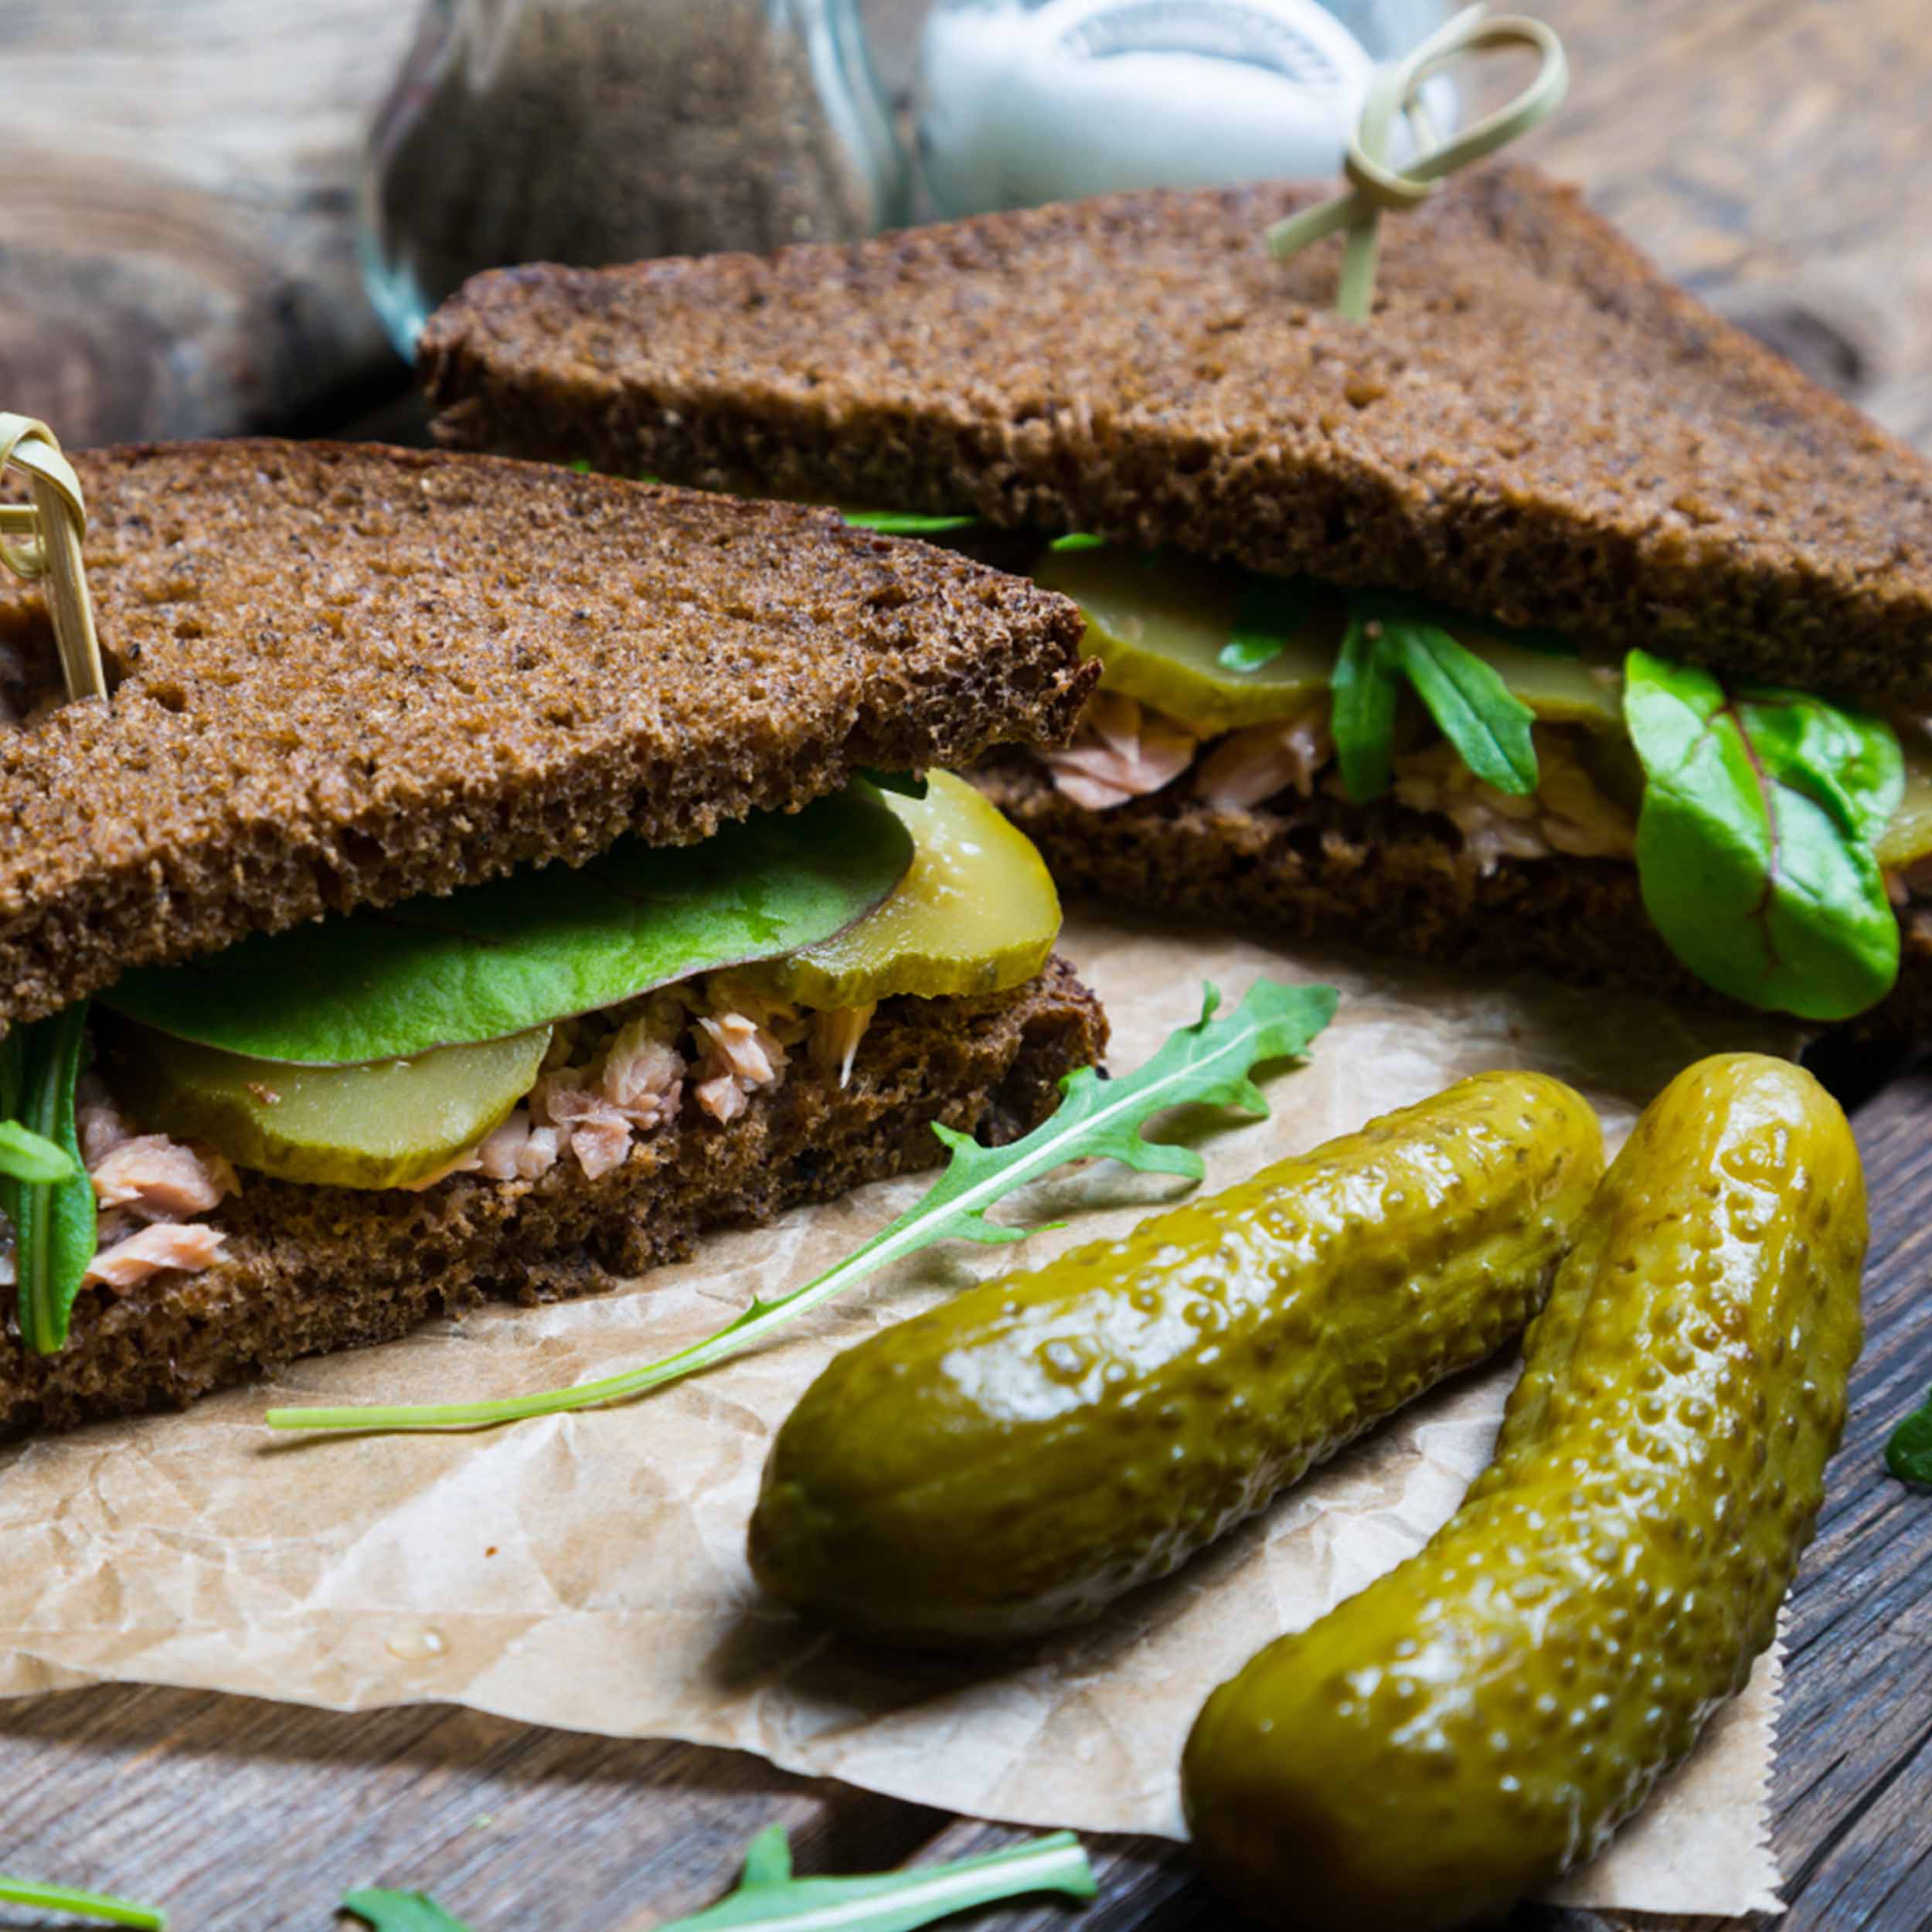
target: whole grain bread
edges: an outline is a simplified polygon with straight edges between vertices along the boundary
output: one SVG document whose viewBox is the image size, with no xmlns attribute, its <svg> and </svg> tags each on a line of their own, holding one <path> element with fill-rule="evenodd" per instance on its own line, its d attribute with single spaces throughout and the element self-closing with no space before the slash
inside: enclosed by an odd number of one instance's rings
<svg viewBox="0 0 1932 1932">
<path fill-rule="evenodd" d="M 1140 913 L 1148 911 L 1413 957 L 1492 977 L 1536 970 L 1573 984 L 1617 984 L 1694 1008 L 1716 1009 L 1729 1002 L 1682 966 L 1648 921 L 1633 864 L 1607 858 L 1501 859 L 1485 873 L 1464 853 L 1461 835 L 1447 818 L 1385 798 L 1361 806 L 1318 792 L 1306 800 L 1289 792 L 1245 811 L 1211 808 L 1179 785 L 1102 812 L 1081 807 L 1056 790 L 1035 760 L 1003 753 L 975 774 L 976 780 L 1037 845 L 1063 892 Z M 1858 1036 L 1906 1042 L 1932 1037 L 1932 933 L 1907 918 L 1899 982 L 1889 996 L 1850 1026 Z"/>
<path fill-rule="evenodd" d="M 1265 226 L 1330 185 L 1127 194 L 889 235 L 865 244 L 583 270 L 537 265 L 478 276 L 430 320 L 420 361 L 444 440 L 760 494 L 978 516 L 1416 591 L 1509 623 L 1553 626 L 1593 646 L 1645 645 L 1728 672 L 1922 709 L 1932 702 L 1932 470 L 1899 443 L 1675 287 L 1572 192 L 1522 167 L 1496 166 L 1461 177 L 1417 213 L 1386 220 L 1374 316 L 1365 325 L 1332 313 L 1338 241 L 1277 264 L 1262 245 Z"/>
<path fill-rule="evenodd" d="M 256 440 L 110 449 L 76 458 L 88 498 L 87 572 L 114 693 L 110 704 L 34 705 L 56 676 L 42 589 L 0 583 L 0 1022 L 44 1015 L 136 964 L 175 961 L 325 913 L 447 890 L 532 862 L 580 862 L 628 832 L 662 843 L 693 842 L 755 808 L 795 808 L 843 783 L 855 767 L 966 764 L 995 743 L 1060 740 L 1071 729 L 1091 679 L 1079 665 L 1080 617 L 1072 604 L 940 549 L 873 536 L 821 510 L 747 503 L 522 463 L 365 447 Z"/>
<path fill-rule="evenodd" d="M 943 1152 L 933 1121 L 998 1141 L 1017 1137 L 1053 1111 L 1060 1077 L 1101 1056 L 1107 1029 L 1097 1002 L 1063 961 L 1053 960 L 1042 975 L 1015 991 L 968 999 L 898 999 L 880 1005 L 844 1089 L 798 1062 L 782 1085 L 726 1127 L 691 1114 L 637 1145 L 628 1162 L 591 1181 L 567 1158 L 537 1182 L 498 1182 L 457 1175 L 423 1192 L 359 1192 L 246 1177 L 246 1191 L 209 1217 L 228 1234 L 226 1257 L 201 1276 L 164 1275 L 128 1292 L 84 1291 L 66 1348 L 45 1357 L 24 1351 L 11 1326 L 0 1344 L 0 1431 L 70 1426 L 89 1418 L 186 1403 L 214 1388 L 270 1372 L 298 1355 L 392 1339 L 433 1315 L 459 1313 L 493 1294 L 531 1302 L 599 1291 L 691 1252 L 701 1233 L 720 1223 L 768 1220 L 796 1203 L 832 1199 L 865 1182 L 933 1165 Z"/>
</svg>

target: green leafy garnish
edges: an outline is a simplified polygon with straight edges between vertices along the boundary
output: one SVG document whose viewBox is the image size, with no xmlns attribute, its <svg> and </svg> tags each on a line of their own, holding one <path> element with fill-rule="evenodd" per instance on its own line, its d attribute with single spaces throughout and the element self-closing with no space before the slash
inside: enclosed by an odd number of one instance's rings
<svg viewBox="0 0 1932 1932">
<path fill-rule="evenodd" d="M 1883 722 L 1793 690 L 1747 688 L 1730 694 L 1709 673 L 1635 651 L 1625 661 L 1624 718 L 1647 779 L 1637 835 L 1637 860 L 1645 904 L 1652 921 L 1677 956 L 1711 986 L 1752 1005 L 1825 1022 L 1846 1019 L 1869 1008 L 1890 990 L 1898 972 L 1900 934 L 1874 847 L 1903 794 L 1903 763 L 1896 736 Z"/>
<path fill-rule="evenodd" d="M 1479 777 L 1510 795 L 1525 796 L 1536 790 L 1539 774 L 1532 736 L 1533 711 L 1513 694 L 1495 668 L 1461 644 L 1427 612 L 1403 600 L 1381 594 L 1355 593 L 1349 599 L 1349 617 L 1332 679 L 1332 730 L 1344 787 L 1351 799 L 1365 803 L 1385 791 L 1392 777 L 1393 729 L 1402 685 L 1411 686 L 1464 762 Z"/>
<path fill-rule="evenodd" d="M 759 1835 L 747 1849 L 739 1886 L 728 1896 L 705 1910 L 658 1928 L 661 1932 L 743 1932 L 805 1921 L 810 1932 L 910 1932 L 951 1914 L 998 1901 L 1049 1890 L 1083 1901 L 1095 1897 L 1097 1889 L 1085 1854 L 1073 1832 L 1054 1833 L 1003 1851 L 941 1865 L 852 1878 L 794 1876 L 787 1832 L 775 1825 Z M 345 1896 L 339 1910 L 362 1919 L 376 1932 L 469 1932 L 468 1928 L 423 1893 L 366 1889 Z"/>
<path fill-rule="evenodd" d="M 816 1281 L 771 1301 L 758 1300 L 715 1334 L 655 1362 L 590 1383 L 498 1401 L 401 1407 L 291 1408 L 269 1410 L 267 1424 L 278 1429 L 410 1430 L 480 1427 L 619 1401 L 707 1369 L 743 1350 L 886 1265 L 947 1239 L 998 1243 L 1022 1240 L 1029 1230 L 991 1223 L 986 1212 L 1014 1190 L 1073 1160 L 1108 1156 L 1136 1169 L 1202 1178 L 1205 1162 L 1192 1148 L 1144 1139 L 1141 1129 L 1155 1115 L 1180 1105 L 1216 1103 L 1264 1115 L 1267 1103 L 1250 1074 L 1262 1062 L 1300 1056 L 1333 1015 L 1338 995 L 1332 987 L 1287 985 L 1257 980 L 1233 1014 L 1216 1020 L 1219 992 L 1206 986 L 1200 1020 L 1176 1030 L 1141 1068 L 1105 1082 L 1090 1067 L 1062 1079 L 1063 1104 L 1033 1132 L 1004 1148 L 990 1148 L 938 1124 L 933 1129 L 951 1151 L 950 1164 L 919 1202 Z"/>
<path fill-rule="evenodd" d="M 1895 1427 L 1886 1444 L 1886 1459 L 1889 1471 L 1900 1481 L 1932 1486 L 1932 1396 L 1924 1406 L 1904 1417 Z"/>
<path fill-rule="evenodd" d="M 1084 532 L 1068 532 L 1053 539 L 1047 546 L 1049 551 L 1062 553 L 1078 552 L 1105 548 L 1108 540 L 1099 536 Z"/>
<path fill-rule="evenodd" d="M 377 1888 L 366 1888 L 349 1893 L 341 1901 L 338 1911 L 360 1919 L 376 1932 L 468 1932 L 468 1928 L 421 1892 L 405 1892 Z"/>
<path fill-rule="evenodd" d="M 49 1183 L 70 1179 L 75 1170 L 75 1162 L 61 1147 L 13 1121 L 0 1121 L 0 1177 L 32 1183 Z"/>
<path fill-rule="evenodd" d="M 1223 668 L 1237 672 L 1255 672 L 1278 658 L 1308 622 L 1310 607 L 1309 587 L 1305 580 L 1245 572 L 1243 584 L 1230 636 L 1217 660 Z"/>
<path fill-rule="evenodd" d="M 980 519 L 971 514 L 937 515 L 886 511 L 873 512 L 846 510 L 841 512 L 847 523 L 882 534 L 915 536 L 941 533 L 973 527 Z"/>
<path fill-rule="evenodd" d="M 791 814 L 763 813 L 692 845 L 655 847 L 628 838 L 580 867 L 551 866 L 386 910 L 366 909 L 274 934 L 257 934 L 205 959 L 124 975 L 102 1003 L 158 1030 L 245 1056 L 338 1066 L 408 1057 L 436 1047 L 504 1038 L 718 968 L 787 954 L 833 936 L 883 900 L 903 876 L 913 857 L 910 834 L 873 794 L 859 786 Z"/>
<path fill-rule="evenodd" d="M 19 1325 L 27 1346 L 42 1355 L 57 1352 L 66 1341 L 71 1311 L 97 1246 L 96 1200 L 79 1146 L 75 1121 L 75 1090 L 86 1046 L 87 1003 L 83 1000 L 46 1019 L 14 1029 L 0 1043 L 0 1117 L 20 1131 L 12 1138 L 31 1165 L 36 1142 L 60 1156 L 62 1168 L 39 1180 L 17 1172 L 22 1159 L 0 1165 L 0 1206 L 15 1229 Z"/>
<path fill-rule="evenodd" d="M 162 1910 L 124 1899 L 0 1875 L 0 1903 L 24 1906 L 41 1912 L 53 1912 L 96 1921 L 141 1929 L 141 1932 L 165 1932 L 168 1920 Z"/>
</svg>

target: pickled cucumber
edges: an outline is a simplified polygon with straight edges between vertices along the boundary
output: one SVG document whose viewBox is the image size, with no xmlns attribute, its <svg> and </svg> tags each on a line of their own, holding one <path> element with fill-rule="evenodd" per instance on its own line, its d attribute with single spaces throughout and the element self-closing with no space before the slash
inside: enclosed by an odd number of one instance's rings
<svg viewBox="0 0 1932 1932">
<path fill-rule="evenodd" d="M 897 995 L 939 997 L 995 992 L 1024 983 L 1043 968 L 1060 927 L 1060 908 L 1050 876 L 1035 847 L 986 798 L 957 776 L 934 770 L 923 801 L 895 793 L 881 798 L 914 836 L 914 854 L 909 871 L 881 905 L 832 938 L 770 963 L 761 973 L 781 996 L 816 1008 L 851 1007 Z"/>
<path fill-rule="evenodd" d="M 104 1034 L 114 1088 L 141 1125 L 206 1141 L 240 1166 L 287 1180 L 366 1189 L 406 1186 L 432 1176 L 498 1124 L 534 1085 L 553 1032 L 548 1026 L 484 1044 L 437 1049 L 412 1059 L 342 1066 L 310 1066 L 248 1058 L 121 1022 Z"/>
<path fill-rule="evenodd" d="M 1547 1077 L 1499 1072 L 1478 1077 L 1209 1198 L 1146 1220 L 1126 1239 L 1080 1249 L 1039 1271 L 990 1281 L 838 1357 L 806 1393 L 774 1440 L 750 1532 L 752 1566 L 771 1594 L 838 1628 L 894 1641 L 947 1646 L 1023 1638 L 1091 1616 L 1125 1590 L 1169 1572 L 1372 1423 L 1514 1335 L 1532 1314 L 1602 1169 L 1599 1127 L 1581 1097 Z"/>
<path fill-rule="evenodd" d="M 1808 1073 L 1782 1061 L 1737 1054 L 1704 1060 L 1677 1078 L 1648 1110 L 1587 1212 L 1527 1347 L 1492 1464 L 1427 1548 L 1307 1629 L 1268 1647 L 1207 1701 L 1185 1751 L 1183 1794 L 1198 1852 L 1215 1882 L 1263 1922 L 1308 1930 L 1396 1925 L 1420 1932 L 1486 1919 L 1593 1854 L 1679 1757 L 1772 1638 L 1779 1605 L 1811 1529 L 1859 1342 L 1859 1277 L 1866 1236 L 1862 1175 L 1843 1114 Z"/>
<path fill-rule="evenodd" d="M 1032 567 L 1036 580 L 1079 602 L 1087 618 L 1086 648 L 1104 662 L 1104 684 L 1179 720 L 1205 737 L 1283 717 L 1328 690 L 1346 620 L 1344 594 L 1335 589 L 1306 585 L 1306 621 L 1277 657 L 1257 671 L 1230 670 L 1219 659 L 1233 631 L 1244 584 L 1257 580 L 1230 567 L 1162 553 L 1150 558 L 1112 547 L 1046 553 Z M 1512 692 L 1546 722 L 1573 724 L 1621 737 L 1624 733 L 1620 682 L 1573 655 L 1536 649 L 1493 627 L 1461 618 L 1444 620 L 1456 639 L 1497 669 Z"/>
</svg>

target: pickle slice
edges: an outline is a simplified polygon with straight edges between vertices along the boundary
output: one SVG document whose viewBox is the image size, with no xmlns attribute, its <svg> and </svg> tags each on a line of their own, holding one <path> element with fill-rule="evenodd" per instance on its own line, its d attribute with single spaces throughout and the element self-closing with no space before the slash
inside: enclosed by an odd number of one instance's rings
<svg viewBox="0 0 1932 1932">
<path fill-rule="evenodd" d="M 1905 788 L 1899 805 L 1876 849 L 1879 864 L 1888 869 L 1898 869 L 1932 852 L 1932 745 L 1923 732 L 1909 727 L 1899 731 L 1905 765 Z"/>
<path fill-rule="evenodd" d="M 1112 547 L 1047 551 L 1032 568 L 1036 580 L 1075 600 L 1087 617 L 1086 648 L 1103 661 L 1104 685 L 1170 716 L 1206 737 L 1280 717 L 1327 690 L 1342 634 L 1343 613 L 1339 596 L 1321 591 L 1311 597 L 1308 622 L 1281 654 L 1257 671 L 1230 671 L 1218 662 L 1233 633 L 1240 607 L 1242 581 L 1236 572 L 1200 560 L 1160 553 L 1150 558 Z"/>
<path fill-rule="evenodd" d="M 342 1066 L 305 1066 L 248 1058 L 123 1022 L 109 1041 L 114 1087 L 141 1125 L 207 1142 L 239 1166 L 287 1180 L 372 1189 L 410 1185 L 433 1176 L 498 1124 L 535 1085 L 552 1033 L 549 1026 L 478 1045 L 439 1048 L 413 1058 Z"/>
<path fill-rule="evenodd" d="M 774 961 L 760 971 L 784 998 L 818 1009 L 851 1007 L 900 995 L 937 997 L 988 992 L 1024 983 L 1043 967 L 1060 927 L 1060 909 L 1052 879 L 1032 842 L 971 786 L 952 774 L 933 771 L 924 800 L 889 793 L 883 801 L 913 835 L 913 862 L 900 884 L 878 908 L 833 937 Z"/>
<path fill-rule="evenodd" d="M 1343 594 L 1327 587 L 1308 587 L 1308 617 L 1281 654 L 1257 671 L 1232 670 L 1219 662 L 1239 616 L 1245 573 L 1193 559 L 1160 553 L 1148 560 L 1117 547 L 1046 551 L 1032 568 L 1036 580 L 1080 603 L 1087 621 L 1086 648 L 1104 662 L 1104 684 L 1172 716 L 1205 738 L 1284 716 L 1328 688 L 1345 620 Z M 1622 735 L 1621 682 L 1575 655 L 1539 651 L 1474 621 L 1454 618 L 1445 625 L 1462 645 L 1492 663 L 1514 693 L 1544 720 Z"/>
</svg>

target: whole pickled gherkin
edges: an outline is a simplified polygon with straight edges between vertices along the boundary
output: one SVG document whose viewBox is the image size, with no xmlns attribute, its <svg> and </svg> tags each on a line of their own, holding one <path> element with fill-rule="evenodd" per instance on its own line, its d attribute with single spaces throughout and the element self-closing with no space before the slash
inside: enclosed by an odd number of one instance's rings
<svg viewBox="0 0 1932 1932">
<path fill-rule="evenodd" d="M 1550 1077 L 1502 1071 L 1478 1077 L 1210 1197 L 1147 1219 L 1124 1239 L 1080 1248 L 1037 1271 L 991 1281 L 838 1356 L 807 1392 L 774 1440 L 750 1532 L 751 1564 L 767 1591 L 843 1630 L 927 1646 L 1006 1641 L 1087 1618 L 1128 1589 L 1168 1573 L 1367 1427 L 1517 1334 L 1536 1311 L 1603 1168 L 1600 1129 L 1584 1100 Z"/>
<path fill-rule="evenodd" d="M 1590 1206 L 1528 1342 L 1492 1464 L 1426 1549 L 1308 1628 L 1267 1647 L 1207 1701 L 1185 1750 L 1182 1791 L 1196 1849 L 1212 1879 L 1262 1922 L 1308 1929 L 1383 1925 L 1420 1932 L 1488 1919 L 1596 1852 L 1750 1675 L 1811 1531 L 1861 1336 L 1858 1285 L 1867 1233 L 1862 1169 L 1844 1115 L 1809 1074 L 1785 1062 L 1742 1053 L 1705 1060 L 1679 1077 L 1647 1110 Z"/>
</svg>

